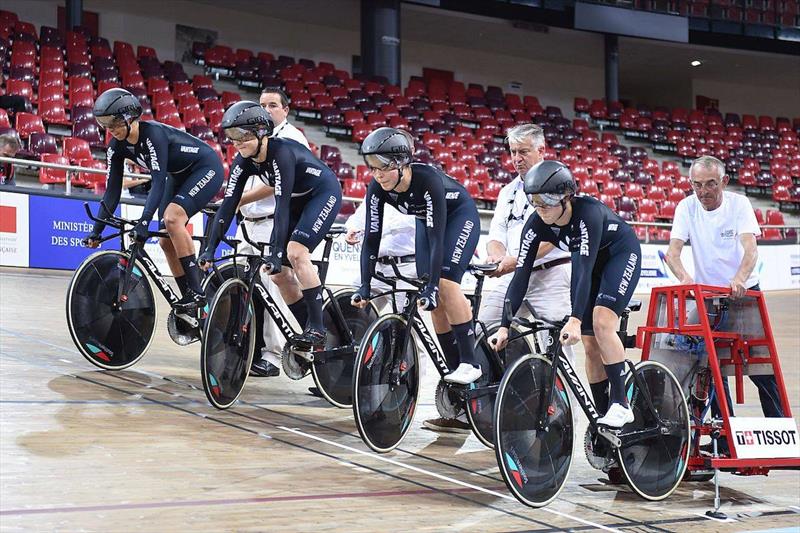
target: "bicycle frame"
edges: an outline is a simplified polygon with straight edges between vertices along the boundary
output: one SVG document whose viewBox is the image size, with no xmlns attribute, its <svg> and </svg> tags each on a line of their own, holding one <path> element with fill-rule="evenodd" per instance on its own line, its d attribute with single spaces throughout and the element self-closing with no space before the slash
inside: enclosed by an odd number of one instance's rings
<svg viewBox="0 0 800 533">
<path fill-rule="evenodd" d="M 245 258 L 246 262 L 245 271 L 250 271 L 245 282 L 248 288 L 248 294 L 243 308 L 247 309 L 252 298 L 257 296 L 269 315 L 277 325 L 286 340 L 298 333 L 294 328 L 283 311 L 263 284 L 258 274 L 261 267 L 264 263 L 263 255 L 266 244 L 252 241 L 249 237 L 246 227 L 242 225 L 243 239 L 261 253 L 257 255 L 239 254 L 238 249 L 234 246 L 234 254 L 223 259 L 233 258 L 233 263 L 237 263 L 237 258 Z M 344 315 L 331 289 L 325 286 L 325 282 L 329 265 L 329 258 L 333 243 L 333 239 L 326 236 L 322 259 L 311 262 L 318 267 L 320 280 L 330 303 L 334 308 L 333 316 L 336 321 L 340 331 L 344 333 L 346 343 L 341 347 L 315 353 L 315 358 L 322 362 L 326 359 L 347 354 L 355 355 L 354 339 L 350 330 L 344 319 Z M 214 274 L 221 279 L 218 269 L 213 264 Z M 239 342 L 244 340 L 240 337 Z"/>
<path fill-rule="evenodd" d="M 411 337 L 409 333 L 413 330 L 418 338 L 422 340 L 424 348 L 442 378 L 451 371 L 444 355 L 437 341 L 431 333 L 421 316 L 416 305 L 419 297 L 419 291 L 427 280 L 423 279 L 417 280 L 402 275 L 394 261 L 390 262 L 396 278 L 390 278 L 378 272 L 373 273 L 374 277 L 393 288 L 388 291 L 378 294 L 375 298 L 402 292 L 409 294 L 405 308 L 402 312 L 397 313 L 406 320 L 407 325 L 403 340 L 403 353 Z M 475 309 L 479 308 L 483 283 L 483 275 L 477 277 L 475 305 Z M 492 361 L 501 371 L 505 366 L 495 351 L 487 346 L 486 352 L 492 355 Z M 479 392 L 498 388 L 497 384 L 479 389 L 470 389 L 470 395 L 464 399 L 480 396 Z M 416 289 L 397 289 L 397 281 L 403 281 Z M 481 342 L 486 344 L 486 329 L 483 323 L 476 320 L 475 324 L 480 326 L 484 334 Z"/>
<path fill-rule="evenodd" d="M 559 336 L 564 323 L 552 323 L 536 317 L 534 322 L 517 319 L 518 322 L 530 328 L 528 331 L 509 337 L 509 341 L 528 335 L 536 334 L 541 331 L 547 331 L 552 342 L 545 355 L 552 362 L 547 385 L 541 392 L 548 395 L 546 402 L 540 402 L 540 406 L 549 406 L 553 404 L 556 387 L 557 373 L 560 370 L 566 379 L 566 384 L 586 416 L 592 429 L 611 443 L 616 449 L 624 443 L 631 444 L 641 439 L 660 433 L 667 424 L 663 421 L 653 405 L 649 391 L 636 371 L 634 364 L 629 360 L 624 360 L 639 391 L 644 395 L 645 402 L 650 413 L 657 422 L 655 426 L 646 430 L 628 433 L 623 433 L 618 430 L 599 425 L 597 422 L 601 417 L 589 392 L 576 372 L 564 351 Z M 535 427 L 543 432 L 547 427 L 548 410 L 544 409 L 540 413 Z M 621 320 L 620 336 L 626 335 L 628 313 L 624 313 Z"/>
</svg>

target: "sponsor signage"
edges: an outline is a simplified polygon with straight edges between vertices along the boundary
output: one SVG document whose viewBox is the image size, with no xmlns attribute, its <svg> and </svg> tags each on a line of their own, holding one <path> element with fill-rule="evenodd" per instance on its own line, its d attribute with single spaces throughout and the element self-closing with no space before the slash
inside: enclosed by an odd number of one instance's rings
<svg viewBox="0 0 800 533">
<path fill-rule="evenodd" d="M 119 241 L 115 239 L 103 243 L 99 249 L 84 248 L 80 242 L 93 230 L 94 223 L 88 219 L 84 208 L 83 201 L 45 196 L 29 195 L 30 218 L 29 223 L 29 244 L 30 248 L 29 267 L 38 268 L 74 269 L 88 256 L 100 249 L 118 249 Z M 91 203 L 90 207 L 93 213 L 97 213 L 100 203 Z M 103 236 L 113 233 L 113 228 L 105 228 Z"/>
<path fill-rule="evenodd" d="M 732 441 L 735 448 L 737 457 L 743 459 L 772 458 L 793 458 L 800 457 L 800 441 L 796 423 L 793 418 L 730 417 Z"/>
<path fill-rule="evenodd" d="M 0 264 L 7 266 L 14 266 L 25 267 L 29 266 L 29 237 L 28 233 L 29 223 L 29 199 L 28 195 L 4 192 L 0 192 Z"/>
</svg>

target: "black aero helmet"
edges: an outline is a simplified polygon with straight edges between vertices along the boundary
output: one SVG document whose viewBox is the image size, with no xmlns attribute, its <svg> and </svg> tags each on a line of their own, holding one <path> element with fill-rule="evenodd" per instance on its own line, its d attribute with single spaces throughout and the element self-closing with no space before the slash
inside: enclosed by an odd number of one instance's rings
<svg viewBox="0 0 800 533">
<path fill-rule="evenodd" d="M 363 141 L 361 147 L 361 153 L 368 167 L 373 168 L 398 168 L 408 165 L 412 162 L 413 147 L 409 135 L 395 128 L 387 127 L 381 127 L 370 133 Z"/>
<path fill-rule="evenodd" d="M 231 105 L 225 112 L 221 121 L 221 127 L 228 138 L 232 141 L 239 141 L 246 140 L 250 138 L 260 138 L 272 136 L 274 125 L 267 111 L 256 102 L 248 101 L 240 101 Z"/>
<path fill-rule="evenodd" d="M 98 124 L 105 128 L 112 126 L 125 124 L 128 125 L 134 120 L 140 117 L 142 113 L 142 107 L 140 102 L 133 94 L 126 90 L 121 88 L 112 88 L 102 93 L 96 100 L 94 105 L 93 112 Z"/>
<path fill-rule="evenodd" d="M 533 166 L 524 176 L 523 188 L 529 202 L 534 205 L 554 206 L 559 204 L 563 199 L 576 193 L 577 187 L 571 171 L 561 162 L 549 160 L 545 160 Z"/>
</svg>

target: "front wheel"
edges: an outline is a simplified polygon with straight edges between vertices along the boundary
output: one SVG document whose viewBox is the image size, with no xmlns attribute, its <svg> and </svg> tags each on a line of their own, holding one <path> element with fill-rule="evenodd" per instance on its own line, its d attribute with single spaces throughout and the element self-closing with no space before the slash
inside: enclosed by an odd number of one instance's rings
<svg viewBox="0 0 800 533">
<path fill-rule="evenodd" d="M 468 387 L 473 390 L 479 389 L 478 395 L 467 400 L 465 408 L 469 422 L 476 437 L 485 445 L 490 448 L 494 447 L 494 435 L 493 428 L 494 406 L 498 391 L 487 388 L 499 385 L 502 378 L 502 370 L 494 362 L 494 355 L 488 351 L 494 351 L 487 340 L 496 333 L 500 326 L 496 324 L 486 329 L 486 337 L 481 333 L 476 341 L 475 355 L 483 373 L 479 379 Z M 528 336 L 523 336 L 509 342 L 505 349 L 497 354 L 506 368 L 524 356 L 534 353 Z M 518 335 L 522 332 L 517 325 L 511 325 L 508 337 Z"/>
<path fill-rule="evenodd" d="M 620 466 L 631 488 L 645 499 L 656 501 L 668 497 L 677 487 L 683 478 L 687 465 L 690 448 L 690 422 L 688 408 L 680 384 L 669 369 L 654 360 L 638 363 L 635 370 L 647 393 L 636 386 L 633 376 L 629 376 L 626 382 L 626 393 L 635 417 L 633 422 L 624 426 L 620 435 L 623 443 L 618 452 Z M 650 408 L 646 400 L 648 394 L 655 413 Z M 637 436 L 626 441 L 625 434 Z"/>
<path fill-rule="evenodd" d="M 389 452 L 400 443 L 410 428 L 417 403 L 420 381 L 420 371 L 416 346 L 412 338 L 406 338 L 412 333 L 403 316 L 392 314 L 379 317 L 366 332 L 357 352 L 353 388 L 353 411 L 358 430 L 364 442 L 374 451 L 381 453 Z"/>
<path fill-rule="evenodd" d="M 138 261 L 134 266 L 127 284 L 125 302 L 118 302 L 118 291 L 120 284 L 124 278 L 130 257 L 121 251 L 102 251 L 89 256 L 75 271 L 67 292 L 66 312 L 68 326 L 72 339 L 82 355 L 94 365 L 107 370 L 120 370 L 131 366 L 140 360 L 149 347 L 154 335 L 157 312 L 152 288 Z"/>
<path fill-rule="evenodd" d="M 248 288 L 244 282 L 234 278 L 226 281 L 220 285 L 211 304 L 205 322 L 201 345 L 201 373 L 204 390 L 210 403 L 218 409 L 227 409 L 237 400 L 245 385 L 252 362 L 255 345 L 255 318 L 252 297 L 246 306 L 248 295 Z"/>
<path fill-rule="evenodd" d="M 352 289 L 344 289 L 334 292 L 333 296 L 341 312 L 341 317 L 337 312 L 332 300 L 328 299 L 323 305 L 323 318 L 327 337 L 324 351 L 329 353 L 323 358 L 315 358 L 312 367 L 313 378 L 323 397 L 334 406 L 342 408 L 352 408 L 353 378 L 356 351 L 367 329 L 378 317 L 377 309 L 370 301 L 365 309 L 360 309 L 351 305 L 351 297 L 356 292 Z M 329 352 L 337 349 L 342 351 L 334 354 Z"/>
<path fill-rule="evenodd" d="M 573 421 L 569 396 L 565 390 L 563 378 L 559 370 L 553 384 L 552 363 L 541 355 L 528 355 L 516 361 L 506 372 L 501 382 L 496 401 L 494 433 L 496 457 L 502 477 L 513 495 L 523 504 L 534 507 L 544 507 L 556 498 L 564 486 L 571 467 L 574 435 Z"/>
</svg>

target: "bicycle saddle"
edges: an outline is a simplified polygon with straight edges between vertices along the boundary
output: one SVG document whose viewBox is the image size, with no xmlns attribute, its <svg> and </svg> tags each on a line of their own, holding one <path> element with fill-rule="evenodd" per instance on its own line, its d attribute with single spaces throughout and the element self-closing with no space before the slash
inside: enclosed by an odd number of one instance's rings
<svg viewBox="0 0 800 533">
<path fill-rule="evenodd" d="M 497 268 L 499 264 L 497 263 L 489 263 L 485 264 L 470 264 L 468 267 L 468 271 L 472 274 L 476 276 L 484 275 L 491 272 L 494 272 Z"/>
<path fill-rule="evenodd" d="M 338 235 L 347 233 L 347 229 L 342 225 L 336 225 L 331 227 L 331 228 L 326 234 L 326 239 L 331 239 Z"/>
<path fill-rule="evenodd" d="M 633 299 L 631 300 L 630 300 L 628 304 L 627 309 L 632 312 L 635 312 L 640 310 L 642 305 L 642 301 Z"/>
</svg>

